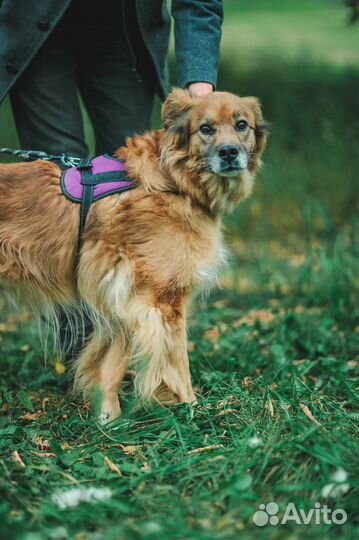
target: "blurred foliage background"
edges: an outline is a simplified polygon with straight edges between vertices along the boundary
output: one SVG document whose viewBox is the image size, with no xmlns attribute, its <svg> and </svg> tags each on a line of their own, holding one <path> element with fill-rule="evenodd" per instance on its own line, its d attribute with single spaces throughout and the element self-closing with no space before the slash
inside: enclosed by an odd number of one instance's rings
<svg viewBox="0 0 359 540">
<path fill-rule="evenodd" d="M 262 101 L 264 113 L 271 126 L 271 134 L 263 171 L 258 181 L 255 195 L 229 222 L 233 229 L 261 236 L 277 234 L 286 242 L 290 233 L 308 234 L 308 229 L 322 236 L 335 232 L 352 218 L 357 203 L 359 150 L 358 141 L 358 114 L 357 27 L 348 25 L 349 13 L 340 0 L 304 0 L 300 2 L 293 0 L 267 0 L 247 1 L 225 0 L 226 16 L 219 87 L 244 95 L 257 95 Z"/>
</svg>

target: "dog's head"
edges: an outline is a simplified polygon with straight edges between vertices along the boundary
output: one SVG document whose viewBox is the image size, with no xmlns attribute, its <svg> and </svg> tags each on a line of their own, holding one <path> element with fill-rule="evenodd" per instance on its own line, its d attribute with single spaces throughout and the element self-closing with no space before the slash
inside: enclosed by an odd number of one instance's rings
<svg viewBox="0 0 359 540">
<path fill-rule="evenodd" d="M 192 183 L 188 188 L 200 188 L 205 191 L 211 207 L 222 210 L 229 209 L 250 193 L 254 174 L 260 163 L 260 158 L 266 145 L 267 131 L 258 100 L 253 97 L 241 98 L 226 92 L 216 92 L 200 98 L 193 97 L 186 90 L 174 89 L 163 105 L 162 114 L 167 144 L 167 154 L 165 160 L 173 169 L 180 168 L 187 171 Z M 179 180 L 184 191 L 183 180 Z"/>
</svg>

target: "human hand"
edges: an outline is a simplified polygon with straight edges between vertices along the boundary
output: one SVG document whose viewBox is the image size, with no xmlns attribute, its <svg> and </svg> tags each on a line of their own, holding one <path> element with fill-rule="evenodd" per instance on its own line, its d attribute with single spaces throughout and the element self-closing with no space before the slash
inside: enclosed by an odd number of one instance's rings
<svg viewBox="0 0 359 540">
<path fill-rule="evenodd" d="M 203 82 L 195 82 L 197 83 L 192 83 L 188 86 L 188 90 L 192 96 L 199 97 L 205 96 L 212 92 L 213 92 L 213 85 L 209 83 Z"/>
</svg>

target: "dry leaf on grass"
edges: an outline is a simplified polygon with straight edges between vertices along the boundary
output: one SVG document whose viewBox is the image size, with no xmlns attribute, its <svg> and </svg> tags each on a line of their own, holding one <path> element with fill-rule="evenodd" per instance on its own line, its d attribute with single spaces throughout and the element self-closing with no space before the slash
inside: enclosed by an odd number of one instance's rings
<svg viewBox="0 0 359 540">
<path fill-rule="evenodd" d="M 25 468 L 26 466 L 22 459 L 21 458 L 18 452 L 16 450 L 12 452 L 12 461 L 18 464 L 20 467 Z"/>
<path fill-rule="evenodd" d="M 302 411 L 306 416 L 309 420 L 318 426 L 321 427 L 322 425 L 313 415 L 307 406 L 302 403 L 300 403 L 299 406 Z"/>
<path fill-rule="evenodd" d="M 32 451 L 32 454 L 38 457 L 43 458 L 56 458 L 56 455 L 52 452 L 38 452 Z"/>
<path fill-rule="evenodd" d="M 268 400 L 265 405 L 265 408 L 270 411 L 269 412 L 272 419 L 274 419 L 275 415 L 274 411 L 274 407 L 271 399 L 269 397 Z"/>
<path fill-rule="evenodd" d="M 26 421 L 32 421 L 36 420 L 45 414 L 44 413 L 44 412 L 39 410 L 39 411 L 32 413 L 30 413 L 28 412 L 21 416 L 20 417 L 21 420 Z"/>
<path fill-rule="evenodd" d="M 279 308 L 278 313 L 274 314 L 271 310 L 259 309 L 261 310 L 252 310 L 248 312 L 248 314 L 233 322 L 233 327 L 238 328 L 243 325 L 252 326 L 257 322 L 261 322 L 263 324 L 267 324 L 271 322 L 278 316 L 284 314 L 284 310 Z"/>
<path fill-rule="evenodd" d="M 239 405 L 240 403 L 240 399 L 232 395 L 228 395 L 225 399 L 219 400 L 216 404 L 216 408 L 218 409 L 222 409 L 227 406 Z M 205 408 L 213 408 L 213 406 L 211 405 L 209 405 Z"/>
<path fill-rule="evenodd" d="M 111 471 L 116 473 L 120 476 L 122 477 L 123 475 L 121 471 L 118 466 L 114 463 L 106 456 L 104 458 L 105 465 L 106 464 Z"/>
<path fill-rule="evenodd" d="M 347 364 L 350 368 L 354 368 L 359 367 L 359 362 L 355 360 L 349 360 L 348 362 L 347 360 Z"/>
<path fill-rule="evenodd" d="M 242 382 L 244 388 L 247 389 L 249 388 L 252 383 L 252 381 L 251 377 L 247 376 L 245 376 L 243 380 L 243 384 Z"/>
<path fill-rule="evenodd" d="M 50 446 L 48 440 L 41 438 L 43 437 L 37 436 L 34 440 L 35 445 L 41 450 L 44 451 L 50 451 Z"/>
<path fill-rule="evenodd" d="M 63 442 L 65 443 L 61 444 L 61 449 L 64 450 L 68 450 L 72 449 L 72 445 L 71 447 L 67 442 Z"/>
<path fill-rule="evenodd" d="M 135 456 L 139 454 L 140 452 L 140 448 L 141 447 L 132 445 L 126 446 L 121 444 L 117 447 L 119 447 L 121 451 L 130 456 Z"/>
<path fill-rule="evenodd" d="M 195 449 L 187 452 L 187 455 L 193 455 L 203 453 L 209 451 L 210 451 L 218 449 L 223 448 L 225 447 L 221 444 L 215 444 L 213 445 L 212 445 Z"/>
</svg>

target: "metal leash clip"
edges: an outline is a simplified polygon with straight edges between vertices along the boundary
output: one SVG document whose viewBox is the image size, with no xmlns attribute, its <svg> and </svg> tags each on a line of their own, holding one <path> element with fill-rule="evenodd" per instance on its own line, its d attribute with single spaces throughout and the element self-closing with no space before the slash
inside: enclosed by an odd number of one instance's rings
<svg viewBox="0 0 359 540">
<path fill-rule="evenodd" d="M 12 155 L 24 160 L 32 161 L 35 160 L 54 161 L 58 161 L 64 168 L 74 167 L 78 166 L 81 161 L 81 158 L 70 156 L 64 153 L 58 155 L 48 154 L 42 151 L 28 150 L 15 150 L 7 148 L 0 148 L 0 153 Z"/>
</svg>

